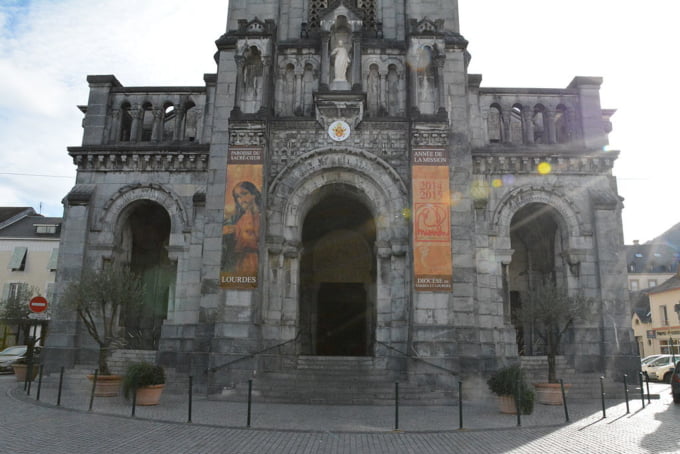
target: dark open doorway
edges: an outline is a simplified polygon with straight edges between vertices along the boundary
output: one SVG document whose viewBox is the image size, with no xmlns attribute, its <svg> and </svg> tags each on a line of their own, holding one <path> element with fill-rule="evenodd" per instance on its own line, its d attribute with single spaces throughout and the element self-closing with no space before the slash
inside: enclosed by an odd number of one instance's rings
<svg viewBox="0 0 680 454">
<path fill-rule="evenodd" d="M 365 356 L 371 354 L 374 336 L 375 314 L 375 222 L 368 208 L 352 196 L 339 195 L 334 191 L 310 210 L 303 225 L 303 250 L 300 269 L 300 324 L 302 332 L 301 349 L 302 354 L 332 356 Z"/>
</svg>

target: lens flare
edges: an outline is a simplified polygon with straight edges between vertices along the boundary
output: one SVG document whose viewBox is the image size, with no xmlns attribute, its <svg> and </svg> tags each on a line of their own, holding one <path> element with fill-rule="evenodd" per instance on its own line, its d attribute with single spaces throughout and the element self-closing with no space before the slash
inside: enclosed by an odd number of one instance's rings
<svg viewBox="0 0 680 454">
<path fill-rule="evenodd" d="M 455 191 L 451 194 L 451 205 L 454 206 L 455 206 L 460 203 L 463 198 L 463 194 L 461 192 Z"/>
<path fill-rule="evenodd" d="M 513 185 L 515 182 L 515 177 L 514 175 L 506 174 L 507 175 L 503 175 L 502 180 L 504 185 L 509 186 Z"/>
<path fill-rule="evenodd" d="M 503 181 L 500 179 L 497 178 L 492 180 L 491 185 L 494 188 L 499 188 L 503 186 Z"/>
<path fill-rule="evenodd" d="M 537 165 L 537 170 L 539 174 L 544 175 L 551 173 L 552 169 L 551 165 L 546 162 L 542 162 Z"/>
<path fill-rule="evenodd" d="M 482 181 L 474 181 L 471 186 L 470 193 L 473 199 L 480 200 L 489 198 L 490 188 L 486 183 Z"/>
<path fill-rule="evenodd" d="M 403 208 L 401 212 L 402 217 L 407 220 L 410 220 L 411 218 L 412 213 L 410 208 Z"/>
</svg>

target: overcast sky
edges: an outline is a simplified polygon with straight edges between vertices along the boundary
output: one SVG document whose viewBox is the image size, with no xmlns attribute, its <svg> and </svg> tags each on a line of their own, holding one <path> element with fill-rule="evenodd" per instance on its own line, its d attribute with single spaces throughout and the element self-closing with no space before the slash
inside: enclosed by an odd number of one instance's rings
<svg viewBox="0 0 680 454">
<path fill-rule="evenodd" d="M 31 206 L 49 216 L 62 216 L 61 200 L 74 184 L 75 169 L 65 147 L 80 145 L 82 115 L 75 106 L 87 104 L 88 89 L 85 77 L 89 74 L 114 74 L 123 85 L 203 85 L 203 74 L 215 72 L 214 41 L 226 30 L 227 0 L 0 0 L 0 159 L 0 206 Z M 472 60 L 468 71 L 483 75 L 483 87 L 566 87 L 575 76 L 601 76 L 605 79 L 601 90 L 602 107 L 616 109 L 609 148 L 622 151 L 614 167 L 625 208 L 623 213 L 625 242 L 650 240 L 680 221 L 680 211 L 675 212 L 674 195 L 680 191 L 680 181 L 677 177 L 680 149 L 675 133 L 680 131 L 676 111 L 680 103 L 677 55 L 680 42 L 676 31 L 680 10 L 679 0 L 649 0 L 643 4 L 632 0 L 571 0 L 567 3 L 544 0 L 459 0 L 461 33 L 468 41 Z"/>
</svg>

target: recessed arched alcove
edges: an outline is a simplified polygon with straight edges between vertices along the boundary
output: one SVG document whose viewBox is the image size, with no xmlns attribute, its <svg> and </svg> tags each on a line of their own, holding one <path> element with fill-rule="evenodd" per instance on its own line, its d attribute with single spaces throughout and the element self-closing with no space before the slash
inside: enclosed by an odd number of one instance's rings
<svg viewBox="0 0 680 454">
<path fill-rule="evenodd" d="M 303 354 L 331 356 L 368 356 L 372 350 L 375 328 L 376 260 L 374 250 L 376 231 L 375 221 L 369 209 L 361 202 L 348 194 L 327 195 L 311 208 L 304 220 L 302 234 L 302 251 L 300 269 L 300 325 L 305 335 L 302 345 Z"/>
<path fill-rule="evenodd" d="M 168 255 L 168 249 L 171 226 L 170 216 L 162 206 L 150 200 L 139 200 L 129 205 L 121 215 L 118 250 L 124 261 L 129 263 L 132 270 L 141 277 L 144 287 L 144 299 L 129 306 L 121 316 L 121 320 L 126 332 L 126 347 L 138 349 L 158 349 L 162 323 L 167 318 L 168 306 L 173 299 L 176 276 L 176 264 L 171 261 Z"/>
</svg>

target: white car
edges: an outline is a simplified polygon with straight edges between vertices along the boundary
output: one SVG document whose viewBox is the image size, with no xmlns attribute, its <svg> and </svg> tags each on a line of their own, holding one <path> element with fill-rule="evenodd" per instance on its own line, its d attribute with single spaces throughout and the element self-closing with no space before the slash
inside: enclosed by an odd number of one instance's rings
<svg viewBox="0 0 680 454">
<path fill-rule="evenodd" d="M 663 355 L 642 366 L 642 371 L 646 373 L 651 380 L 657 380 L 669 383 L 675 366 L 672 355 Z M 677 361 L 677 354 L 676 359 Z"/>
<path fill-rule="evenodd" d="M 19 345 L 17 346 L 12 346 L 0 351 L 0 372 L 12 372 L 11 364 L 17 360 L 23 358 L 27 351 L 27 345 Z"/>
<path fill-rule="evenodd" d="M 655 355 L 650 355 L 646 357 L 641 360 L 641 365 L 643 366 L 660 357 L 665 356 L 661 354 L 653 354 Z"/>
</svg>

